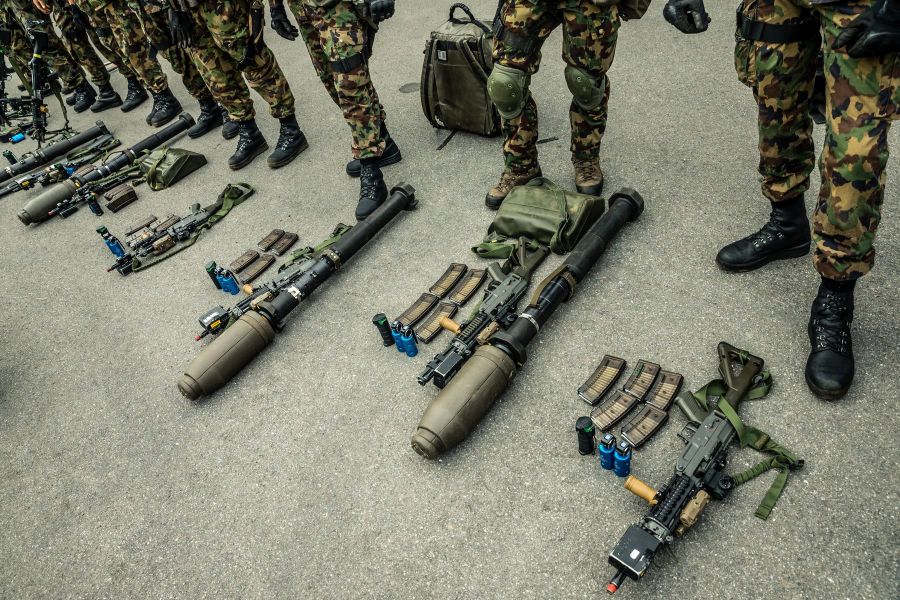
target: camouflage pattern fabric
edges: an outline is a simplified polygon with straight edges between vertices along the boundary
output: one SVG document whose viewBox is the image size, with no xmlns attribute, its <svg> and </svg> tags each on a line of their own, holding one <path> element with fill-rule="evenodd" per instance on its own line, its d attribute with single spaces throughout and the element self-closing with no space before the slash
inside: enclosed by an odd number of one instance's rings
<svg viewBox="0 0 900 600">
<path fill-rule="evenodd" d="M 187 50 L 171 45 L 168 27 L 168 12 L 157 8 L 151 12 L 147 10 L 148 3 L 143 8 L 137 3 L 130 3 L 132 11 L 138 14 L 148 41 L 154 47 L 158 49 L 158 53 L 170 63 L 174 72 L 180 75 L 183 83 L 188 91 L 193 97 L 202 102 L 213 99 L 199 70 L 192 60 L 192 56 Z"/>
<path fill-rule="evenodd" d="M 9 9 L 21 26 L 26 30 L 26 22 L 33 20 L 42 20 L 48 23 L 46 27 L 49 39 L 47 49 L 44 53 L 43 57 L 51 71 L 58 74 L 64 87 L 71 89 L 79 86 L 85 82 L 84 73 L 67 51 L 48 22 L 48 16 L 37 11 L 30 0 L 4 0 L 3 4 Z"/>
<path fill-rule="evenodd" d="M 616 5 L 599 6 L 592 0 L 507 0 L 501 9 L 502 33 L 495 38 L 493 56 L 495 62 L 533 75 L 538 71 L 541 60 L 541 47 L 548 36 L 560 25 L 563 29 L 563 59 L 567 64 L 581 69 L 590 74 L 598 82 L 605 82 L 605 93 L 601 103 L 595 110 L 585 111 L 573 101 L 570 106 L 571 148 L 573 160 L 591 159 L 598 156 L 607 121 L 607 108 L 610 91 L 607 73 L 613 62 L 620 21 Z M 513 173 L 525 174 L 538 168 L 538 154 L 536 144 L 538 137 L 538 115 L 536 101 L 530 95 L 521 115 L 511 120 L 503 120 L 502 129 L 506 139 L 503 148 L 506 170 Z M 531 48 L 527 51 L 510 43 L 512 37 L 530 42 Z"/>
<path fill-rule="evenodd" d="M 894 54 L 876 58 L 852 59 L 844 52 L 830 48 L 838 33 L 871 5 L 871 0 L 863 0 L 833 4 L 814 4 L 809 0 L 745 0 L 741 9 L 747 17 L 773 24 L 792 23 L 813 17 L 820 23 L 822 39 L 784 44 L 738 40 L 735 55 L 739 79 L 753 88 L 759 108 L 759 145 L 763 195 L 775 202 L 804 194 L 815 159 L 809 105 L 819 48 L 823 47 L 827 94 L 825 143 L 819 162 L 822 184 L 813 219 L 814 263 L 820 275 L 836 280 L 856 279 L 867 273 L 875 262 L 874 238 L 881 215 L 888 150 L 887 135 L 891 121 L 900 117 L 900 55 Z"/>
<path fill-rule="evenodd" d="M 249 24 L 251 2 L 244 0 L 204 0 L 199 7 L 191 12 L 194 19 L 194 47 L 191 52 L 192 57 L 215 100 L 227 110 L 230 120 L 238 122 L 248 121 L 256 117 L 247 83 L 268 103 L 272 117 L 280 119 L 294 114 L 295 101 L 289 85 L 271 50 L 263 43 L 256 49 L 251 48 L 251 35 Z M 242 70 L 240 65 L 247 55 L 248 50 L 254 53 Z"/>
<path fill-rule="evenodd" d="M 0 20 L 5 28 L 10 31 L 11 41 L 9 47 L 1 47 L 14 71 L 18 74 L 24 86 L 30 90 L 30 79 L 28 76 L 28 63 L 31 59 L 32 51 L 26 35 L 24 31 L 15 18 L 6 10 L 0 10 Z"/>
<path fill-rule="evenodd" d="M 88 0 L 90 4 L 95 10 L 95 16 L 98 20 L 106 22 L 109 26 L 122 54 L 127 57 L 130 65 L 145 88 L 152 93 L 157 94 L 169 88 L 167 79 L 157 59 L 151 54 L 146 35 L 143 29 L 138 15 L 128 7 L 126 0 Z"/>
<path fill-rule="evenodd" d="M 328 8 L 315 7 L 300 0 L 290 0 L 289 5 L 296 18 L 315 68 L 328 93 L 341 109 L 345 120 L 351 130 L 352 144 L 351 149 L 353 157 L 359 159 L 379 157 L 383 154 L 386 144 L 380 133 L 385 119 L 385 112 L 372 81 L 366 60 L 348 72 L 340 72 L 332 67 L 332 63 L 364 54 L 370 32 L 368 23 L 359 16 L 352 2 L 342 1 Z"/>
<path fill-rule="evenodd" d="M 110 27 L 97 19 L 97 13 L 87 0 L 75 0 L 75 4 L 86 14 L 92 27 L 90 35 L 96 49 L 106 60 L 116 66 L 118 70 L 126 79 L 139 78 L 130 65 L 128 59 L 122 53 Z"/>
<path fill-rule="evenodd" d="M 110 84 L 110 77 L 103 61 L 91 43 L 89 36 L 96 37 L 92 30 L 85 30 L 76 24 L 69 10 L 57 3 L 53 6 L 52 15 L 53 21 L 61 33 L 61 40 L 66 49 L 88 74 L 92 83 L 98 86 Z"/>
</svg>

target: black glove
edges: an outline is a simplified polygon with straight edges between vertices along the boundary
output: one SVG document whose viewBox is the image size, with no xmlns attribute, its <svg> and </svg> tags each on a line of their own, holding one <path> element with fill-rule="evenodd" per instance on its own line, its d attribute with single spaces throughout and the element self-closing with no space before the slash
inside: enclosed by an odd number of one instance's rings
<svg viewBox="0 0 900 600">
<path fill-rule="evenodd" d="M 858 17 L 846 28 L 841 32 L 832 45 L 835 50 L 846 48 L 849 56 L 853 58 L 876 57 L 900 51 L 900 0 L 877 0 L 869 9 Z"/>
<path fill-rule="evenodd" d="M 665 20 L 674 26 L 680 31 L 684 33 L 691 34 L 700 33 L 706 31 L 711 20 L 706 11 L 703 0 L 668 0 L 663 12 Z"/>
<path fill-rule="evenodd" d="M 92 27 L 87 16 L 78 6 L 72 4 L 66 6 L 71 15 L 73 22 L 80 28 L 86 31 L 92 29 Z"/>
<path fill-rule="evenodd" d="M 392 17 L 395 11 L 395 0 L 370 0 L 369 7 L 371 18 L 376 24 Z"/>
<path fill-rule="evenodd" d="M 173 9 L 169 9 L 169 31 L 172 42 L 176 47 L 183 48 L 189 48 L 193 45 L 192 34 L 192 25 L 190 16 L 186 12 Z"/>
<path fill-rule="evenodd" d="M 275 32 L 282 37 L 293 42 L 298 37 L 299 33 L 298 29 L 292 24 L 287 15 L 285 8 L 283 4 L 276 4 L 271 6 L 270 11 L 271 25 Z"/>
</svg>

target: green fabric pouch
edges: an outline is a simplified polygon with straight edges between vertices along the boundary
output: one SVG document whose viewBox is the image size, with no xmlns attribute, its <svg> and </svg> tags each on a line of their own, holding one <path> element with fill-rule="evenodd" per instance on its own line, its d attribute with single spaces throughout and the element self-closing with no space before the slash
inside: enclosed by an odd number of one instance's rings
<svg viewBox="0 0 900 600">
<path fill-rule="evenodd" d="M 168 188 L 206 164 L 207 160 L 204 155 L 187 150 L 168 147 L 155 150 L 140 161 L 139 165 L 148 185 L 152 190 L 157 191 Z"/>
<path fill-rule="evenodd" d="M 548 246 L 553 253 L 565 254 L 571 251 L 586 231 L 604 212 L 605 202 L 602 198 L 565 191 L 549 179 L 538 177 L 521 186 L 514 187 L 505 198 L 483 242 L 472 249 L 475 253 L 487 258 L 506 258 L 511 255 L 520 237 Z"/>
</svg>

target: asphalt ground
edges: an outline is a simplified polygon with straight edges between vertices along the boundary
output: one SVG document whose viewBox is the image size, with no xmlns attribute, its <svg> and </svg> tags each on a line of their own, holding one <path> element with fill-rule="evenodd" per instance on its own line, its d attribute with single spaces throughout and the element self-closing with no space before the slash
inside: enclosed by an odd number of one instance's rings
<svg viewBox="0 0 900 600">
<path fill-rule="evenodd" d="M 372 63 L 374 77 L 405 161 L 385 171 L 389 182 L 415 185 L 420 208 L 402 215 L 294 314 L 282 335 L 228 386 L 199 405 L 182 399 L 174 382 L 202 346 L 193 340 L 202 311 L 234 300 L 213 289 L 202 268 L 208 259 L 228 263 L 275 227 L 299 233 L 302 244 L 316 244 L 340 221 L 352 223 L 358 184 L 342 173 L 349 153 L 349 133 L 315 76 L 303 45 L 267 35 L 298 96 L 298 116 L 312 147 L 292 165 L 273 173 L 262 158 L 237 174 L 225 165 L 235 145 L 214 133 L 176 145 L 205 153 L 210 164 L 168 191 L 140 190 L 141 200 L 122 212 L 97 218 L 84 208 L 69 219 L 26 228 L 14 217 L 29 196 L 22 192 L 0 201 L 0 272 L 5 283 L 0 369 L 0 597 L 16 598 L 600 598 L 609 575 L 607 552 L 647 508 L 592 458 L 577 454 L 574 421 L 587 410 L 574 393 L 605 354 L 653 361 L 683 374 L 693 390 L 716 375 L 716 344 L 723 339 L 765 358 L 776 382 L 770 397 L 741 407 L 743 417 L 807 459 L 766 523 L 752 514 L 774 475 L 763 476 L 707 509 L 700 524 L 658 557 L 641 583 L 627 582 L 618 595 L 629 598 L 895 598 L 899 597 L 897 371 L 899 354 L 897 160 L 891 159 L 877 267 L 858 287 L 854 336 L 859 370 L 851 393 L 838 403 L 821 402 L 808 391 L 802 375 L 808 349 L 805 327 L 818 280 L 808 258 L 778 263 L 751 274 L 724 274 L 712 261 L 718 247 L 755 229 L 768 215 L 757 185 L 755 103 L 732 71 L 732 5 L 711 2 L 712 27 L 704 36 L 684 37 L 664 23 L 657 5 L 644 20 L 624 24 L 611 77 L 613 92 L 602 158 L 608 192 L 631 185 L 646 198 L 647 212 L 616 239 L 603 259 L 532 344 L 526 368 L 468 441 L 435 463 L 414 454 L 408 440 L 435 389 L 415 383 L 421 367 L 450 340 L 446 334 L 411 360 L 383 347 L 370 319 L 377 311 L 397 316 L 454 261 L 483 265 L 470 251 L 493 218 L 481 200 L 502 169 L 499 141 L 459 133 L 440 151 L 446 132 L 434 131 L 422 116 L 416 87 L 426 35 L 446 19 L 446 2 L 400 2 L 397 16 L 383 27 Z M 103 223 L 116 235 L 146 215 L 184 214 L 192 202 L 210 203 L 228 181 L 248 181 L 258 192 L 185 252 L 155 268 L 125 277 L 104 270 L 114 260 L 94 230 Z M 544 175 L 571 187 L 566 91 L 557 31 L 545 45 L 543 67 L 531 85 L 541 109 L 541 137 L 560 139 L 540 146 Z M 676 435 L 686 421 L 674 409 L 670 424 L 634 457 L 633 472 L 654 486 L 664 483 L 682 446 Z M 105 112 L 102 119 L 129 145 L 148 134 L 145 106 L 132 113 Z M 278 128 L 256 96 L 260 126 L 273 146 Z M 730 463 L 735 472 L 755 462 L 754 452 L 734 450 Z M 494 15 L 491 1 L 472 3 L 485 19 Z M 72 120 L 82 130 L 96 118 L 86 113 Z M 561 259 L 552 256 L 537 275 L 543 278 Z M 173 77 L 178 97 L 189 98 Z"/>
</svg>

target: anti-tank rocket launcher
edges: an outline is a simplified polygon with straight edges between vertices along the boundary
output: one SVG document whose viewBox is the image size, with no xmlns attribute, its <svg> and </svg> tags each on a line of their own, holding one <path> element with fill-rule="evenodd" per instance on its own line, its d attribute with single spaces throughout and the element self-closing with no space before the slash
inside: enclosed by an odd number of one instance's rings
<svg viewBox="0 0 900 600">
<path fill-rule="evenodd" d="M 83 145 L 110 133 L 103 121 L 97 121 L 95 126 L 70 138 L 57 141 L 36 151 L 28 158 L 23 159 L 5 168 L 0 171 L 0 184 L 19 176 L 26 174 L 68 154 Z"/>
<path fill-rule="evenodd" d="M 94 193 L 106 183 L 114 180 L 119 173 L 132 165 L 147 152 L 165 144 L 191 127 L 195 120 L 187 113 L 181 113 L 176 121 L 157 133 L 147 137 L 104 164 L 82 175 L 77 175 L 64 182 L 54 185 L 26 204 L 18 216 L 25 225 L 43 222 L 58 214 L 70 214 L 80 202 L 89 201 L 92 196 L 90 187 L 93 183 Z"/>
<path fill-rule="evenodd" d="M 661 548 L 683 534 L 697 523 L 710 499 L 722 500 L 737 486 L 772 468 L 781 472 L 755 514 L 766 519 L 787 480 L 788 471 L 802 466 L 803 462 L 762 432 L 741 423 L 737 413 L 739 405 L 755 387 L 768 388 L 763 370 L 764 364 L 762 359 L 723 342 L 718 345 L 720 381 L 711 383 L 703 395 L 705 406 L 698 401 L 698 396 L 682 393 L 675 402 L 688 419 L 688 424 L 679 435 L 687 445 L 676 463 L 674 473 L 666 485 L 657 490 L 630 475 L 625 484 L 626 489 L 647 501 L 652 508 L 640 522 L 630 526 L 608 557 L 608 563 L 617 569 L 607 586 L 609 594 L 617 592 L 626 577 L 636 580 L 645 574 L 653 558 Z M 774 456 L 733 477 L 724 472 L 729 445 L 738 437 L 742 443 Z M 714 383 L 722 387 L 714 396 L 711 391 Z"/>
<path fill-rule="evenodd" d="M 494 334 L 479 347 L 448 384 L 428 406 L 411 440 L 412 447 L 421 455 L 433 459 L 462 442 L 473 430 L 513 379 L 516 373 L 526 363 L 526 348 L 554 312 L 573 295 L 576 286 L 588 273 L 626 222 L 635 220 L 643 212 L 644 204 L 642 197 L 634 190 L 622 189 L 609 200 L 609 209 L 590 228 L 561 266 L 539 285 L 530 304 L 506 330 Z"/>
<path fill-rule="evenodd" d="M 477 347 L 485 342 L 490 335 L 511 325 L 516 318 L 520 299 L 526 294 L 532 273 L 549 254 L 549 248 L 542 245 L 530 252 L 526 243 L 521 243 L 517 249 L 516 265 L 506 276 L 496 275 L 493 282 L 489 285 L 478 308 L 472 316 L 461 324 L 452 323 L 452 327 L 456 330 L 456 334 L 447 349 L 433 358 L 418 379 L 419 384 L 425 386 L 431 379 L 439 389 L 444 388 L 472 355 Z"/>
<path fill-rule="evenodd" d="M 255 305 L 213 340 L 194 360 L 177 383 L 179 389 L 186 398 L 196 400 L 221 388 L 268 346 L 274 338 L 276 331 L 281 329 L 287 316 L 345 264 L 402 211 L 414 208 L 416 204 L 414 187 L 399 183 L 382 205 L 363 221 L 357 224 L 327 249 L 297 278 L 270 298 Z"/>
</svg>

